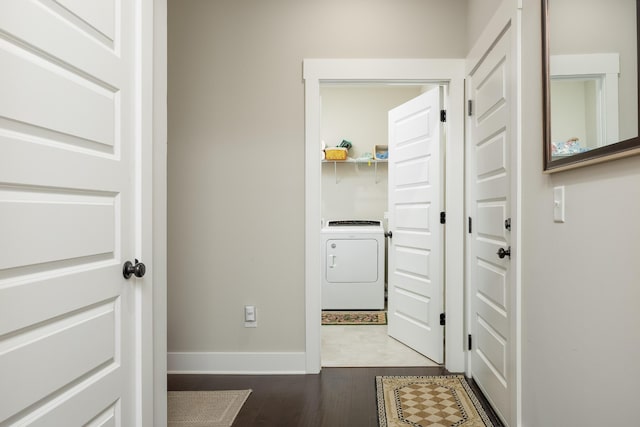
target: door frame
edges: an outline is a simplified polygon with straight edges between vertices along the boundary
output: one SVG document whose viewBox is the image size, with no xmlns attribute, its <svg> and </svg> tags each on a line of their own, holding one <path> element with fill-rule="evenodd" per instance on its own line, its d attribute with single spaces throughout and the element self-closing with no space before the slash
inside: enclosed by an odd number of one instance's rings
<svg viewBox="0 0 640 427">
<path fill-rule="evenodd" d="M 146 253 L 153 256 L 153 262 L 147 274 L 151 273 L 152 283 L 144 284 L 143 297 L 152 304 L 152 313 L 143 313 L 141 321 L 152 326 L 152 334 L 143 335 L 140 344 L 142 346 L 144 371 L 141 395 L 141 409 L 144 416 L 139 426 L 167 426 L 167 143 L 168 139 L 167 128 L 167 0 L 146 0 L 143 11 L 145 35 L 140 47 L 143 70 L 147 78 L 142 89 L 147 95 L 141 114 L 141 130 L 148 144 L 142 153 L 144 172 L 142 193 L 146 198 L 144 208 L 147 212 L 143 215 L 142 230 L 143 236 L 151 236 L 151 246 L 143 246 L 143 259 Z"/>
<path fill-rule="evenodd" d="M 321 118 L 320 83 L 413 83 L 417 84 L 444 83 L 448 84 L 448 95 L 445 100 L 447 115 L 445 159 L 445 196 L 448 225 L 445 236 L 445 311 L 447 315 L 447 323 L 445 331 L 445 367 L 451 372 L 463 372 L 466 365 L 464 314 L 464 88 L 465 59 L 304 59 L 303 64 L 303 76 L 305 88 L 305 323 L 305 369 L 308 374 L 320 373 L 321 367 L 321 202 L 320 122 Z"/>
</svg>

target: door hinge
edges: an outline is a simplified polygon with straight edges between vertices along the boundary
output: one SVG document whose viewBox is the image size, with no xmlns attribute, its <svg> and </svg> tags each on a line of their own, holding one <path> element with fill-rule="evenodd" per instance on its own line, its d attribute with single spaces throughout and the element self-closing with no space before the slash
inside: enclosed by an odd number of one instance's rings
<svg viewBox="0 0 640 427">
<path fill-rule="evenodd" d="M 472 350 L 472 336 L 470 333 L 468 336 L 468 350 Z"/>
<path fill-rule="evenodd" d="M 509 218 L 504 221 L 504 223 L 505 229 L 510 231 L 511 229 L 511 218 Z"/>
<path fill-rule="evenodd" d="M 440 222 L 441 224 L 445 224 L 446 222 L 446 212 L 442 211 L 441 213 L 440 211 Z"/>
<path fill-rule="evenodd" d="M 440 313 L 439 320 L 439 322 L 441 326 L 445 326 L 446 322 L 446 314 L 444 313 Z"/>
<path fill-rule="evenodd" d="M 468 108 L 467 106 L 468 115 L 469 117 L 473 115 L 473 101 L 469 99 L 468 102 Z"/>
<path fill-rule="evenodd" d="M 472 232 L 472 218 L 470 217 L 468 217 L 468 233 L 471 234 Z"/>
<path fill-rule="evenodd" d="M 447 116 L 446 110 L 442 109 L 444 110 L 440 110 L 440 121 L 444 123 L 445 121 L 446 123 L 446 114 Z"/>
</svg>

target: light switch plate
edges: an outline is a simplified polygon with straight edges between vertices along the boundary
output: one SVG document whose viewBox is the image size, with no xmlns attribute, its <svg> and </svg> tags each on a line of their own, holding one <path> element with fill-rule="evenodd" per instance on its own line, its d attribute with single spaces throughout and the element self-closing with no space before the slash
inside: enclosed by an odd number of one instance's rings
<svg viewBox="0 0 640 427">
<path fill-rule="evenodd" d="M 554 187 L 553 191 L 554 215 L 554 222 L 565 223 L 565 189 L 563 185 L 558 187 Z"/>
</svg>

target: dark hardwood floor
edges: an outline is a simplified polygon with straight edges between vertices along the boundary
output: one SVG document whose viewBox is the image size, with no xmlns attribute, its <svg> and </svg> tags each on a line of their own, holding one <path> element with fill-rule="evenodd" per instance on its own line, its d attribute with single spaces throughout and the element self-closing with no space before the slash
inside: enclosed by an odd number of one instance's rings
<svg viewBox="0 0 640 427">
<path fill-rule="evenodd" d="M 375 377 L 379 375 L 445 375 L 449 373 L 442 367 L 425 368 L 375 368 L 323 368 L 320 375 L 182 375 L 174 374 L 168 376 L 168 390 L 216 390 L 249 389 L 253 390 L 234 422 L 233 427 L 256 427 L 260 426 L 297 427 L 374 427 L 378 425 L 375 384 Z M 496 425 L 500 425 L 485 401 L 483 405 Z M 478 396 L 482 400 L 479 391 L 474 387 Z"/>
</svg>

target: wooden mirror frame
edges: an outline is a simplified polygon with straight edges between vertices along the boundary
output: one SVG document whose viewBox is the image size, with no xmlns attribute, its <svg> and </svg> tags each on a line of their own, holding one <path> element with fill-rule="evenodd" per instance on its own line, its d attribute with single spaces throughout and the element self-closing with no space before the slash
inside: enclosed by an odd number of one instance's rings
<svg viewBox="0 0 640 427">
<path fill-rule="evenodd" d="M 551 152 L 551 122 L 550 99 L 550 58 L 548 21 L 549 17 L 548 0 L 541 0 L 542 10 L 542 50 L 543 84 L 543 137 L 544 171 L 550 173 L 580 167 L 633 155 L 640 154 L 640 117 L 638 121 L 638 136 L 580 153 L 558 159 L 552 159 Z M 638 28 L 640 23 L 640 0 L 636 0 L 636 27 L 637 43 L 636 47 L 638 52 L 637 59 L 638 63 L 637 72 L 637 80 L 639 115 L 640 116 L 640 31 Z"/>
</svg>

